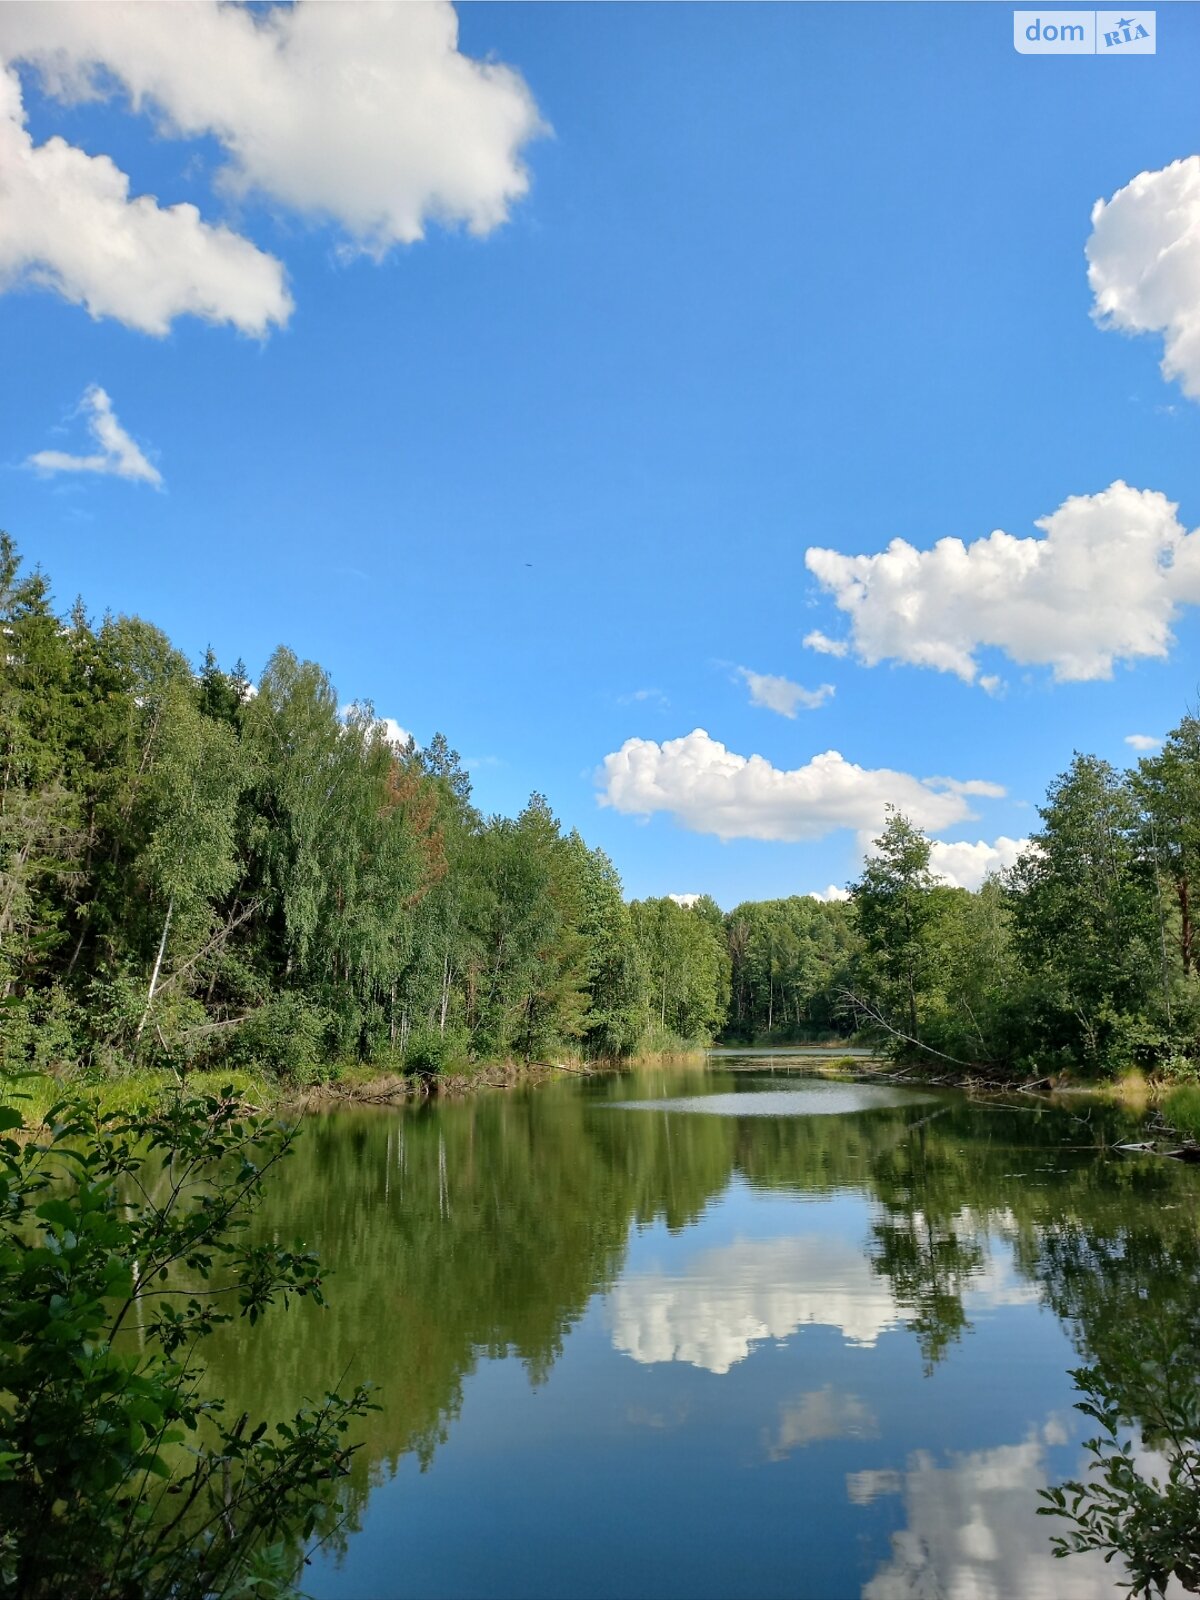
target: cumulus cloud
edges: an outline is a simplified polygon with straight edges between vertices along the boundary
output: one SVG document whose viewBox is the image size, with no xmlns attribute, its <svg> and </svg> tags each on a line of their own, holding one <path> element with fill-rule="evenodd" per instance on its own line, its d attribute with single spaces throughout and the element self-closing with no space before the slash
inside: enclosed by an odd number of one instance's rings
<svg viewBox="0 0 1200 1600">
<path fill-rule="evenodd" d="M 285 323 L 292 308 L 280 262 L 228 228 L 206 224 L 193 204 L 160 207 L 151 195 L 130 197 L 130 179 L 106 156 L 91 156 L 56 137 L 37 147 L 26 129 L 19 78 L 0 64 L 0 291 L 23 285 L 43 286 L 86 308 L 94 318 L 111 317 L 148 334 L 165 335 L 175 317 L 188 314 L 216 323 L 227 323 L 250 335 L 263 336 L 272 324 Z M 0 7 L 0 28 L 12 19 L 13 7 Z"/>
<path fill-rule="evenodd" d="M 690 909 L 695 906 L 702 897 L 699 893 L 684 893 L 680 894 L 670 894 L 666 897 L 684 909 Z"/>
<path fill-rule="evenodd" d="M 901 1324 L 902 1314 L 889 1284 L 876 1273 L 856 1240 L 816 1234 L 808 1236 L 761 1241 L 743 1240 L 707 1251 L 694 1259 L 680 1275 L 652 1271 L 623 1279 L 610 1296 L 609 1311 L 614 1346 L 639 1363 L 680 1362 L 719 1374 L 727 1372 L 767 1339 L 785 1339 L 805 1324 L 838 1328 L 848 1344 L 872 1347 L 883 1332 Z"/>
<path fill-rule="evenodd" d="M 746 667 L 737 667 L 737 673 L 749 688 L 751 704 L 763 707 L 791 719 L 795 718 L 798 707 L 810 710 L 821 708 L 835 693 L 834 685 L 824 684 L 812 691 L 782 676 L 760 674 Z"/>
<path fill-rule="evenodd" d="M 430 220 L 485 235 L 502 223 L 530 185 L 521 149 L 544 128 L 532 95 L 520 74 L 499 62 L 474 60 L 458 50 L 458 19 L 449 0 L 361 5 L 301 3 L 256 9 L 204 0 L 180 0 L 169 6 L 67 0 L 54 6 L 0 7 L 0 54 L 35 65 L 49 93 L 65 100 L 104 96 L 121 86 L 135 110 L 150 110 L 164 134 L 182 138 L 214 137 L 227 155 L 217 183 L 232 196 L 259 195 L 306 217 L 340 224 L 352 250 L 380 255 L 393 245 L 420 240 Z"/>
<path fill-rule="evenodd" d="M 1140 752 L 1149 752 L 1160 748 L 1163 742 L 1161 737 L 1138 733 L 1132 733 L 1125 736 L 1124 742 L 1134 750 Z"/>
<path fill-rule="evenodd" d="M 1022 1443 L 948 1456 L 943 1465 L 927 1450 L 911 1455 L 903 1472 L 880 1468 L 848 1475 L 846 1488 L 851 1502 L 864 1507 L 879 1495 L 902 1494 L 907 1526 L 892 1535 L 890 1556 L 862 1589 L 863 1600 L 907 1600 L 928 1595 L 991 1597 L 1047 1594 L 1063 1600 L 1111 1600 L 1128 1591 L 1121 1568 L 1111 1569 L 1100 1552 L 1087 1551 L 1064 1562 L 1056 1560 L 1038 1514 L 1038 1491 L 1051 1481 L 1046 1447 L 1063 1441 L 1062 1423 L 1053 1415 L 1041 1429 L 1033 1428 Z"/>
<path fill-rule="evenodd" d="M 92 473 L 116 476 L 161 487 L 163 481 L 161 474 L 146 457 L 141 449 L 120 424 L 107 393 L 100 385 L 91 385 L 83 395 L 80 408 L 87 418 L 88 429 L 99 450 L 87 455 L 74 455 L 55 450 L 40 451 L 29 457 L 28 464 L 45 473 Z"/>
<path fill-rule="evenodd" d="M 888 1279 L 876 1271 L 861 1241 L 848 1234 L 815 1232 L 803 1235 L 766 1239 L 741 1239 L 690 1255 L 675 1271 L 658 1269 L 625 1276 L 610 1294 L 607 1311 L 613 1345 L 639 1363 L 679 1362 L 720 1374 L 730 1370 L 768 1340 L 785 1340 L 805 1325 L 836 1328 L 850 1346 L 873 1347 L 884 1333 L 904 1325 L 911 1313 L 902 1305 Z M 822 1413 L 809 1396 L 809 1404 L 793 1416 L 788 1432 L 793 1445 L 815 1437 L 822 1418 L 836 1418 L 844 1431 L 868 1432 L 874 1421 L 867 1412 L 844 1403 Z M 965 1287 L 972 1305 L 981 1309 L 1012 1303 L 1010 1274 L 987 1254 Z"/>
<path fill-rule="evenodd" d="M 1188 534 L 1176 518 L 1177 507 L 1158 491 L 1135 489 L 1118 480 L 1097 495 L 1072 497 L 1036 524 L 1045 536 L 1020 538 L 999 530 L 970 543 L 946 537 L 924 552 L 899 538 L 877 555 L 849 555 L 817 546 L 806 551 L 806 566 L 850 620 L 855 653 L 866 666 L 889 660 L 950 672 L 995 693 L 995 676 L 979 677 L 978 650 L 997 647 L 1019 664 L 1050 666 L 1057 681 L 1083 681 L 1111 677 L 1115 663 L 1166 657 L 1173 641 L 1171 627 L 1180 606 L 1200 601 L 1200 529 Z"/>
<path fill-rule="evenodd" d="M 810 891 L 808 897 L 822 903 L 843 902 L 847 901 L 851 898 L 849 890 L 830 883 L 824 891 Z"/>
<path fill-rule="evenodd" d="M 849 646 L 845 640 L 836 640 L 827 636 L 819 630 L 811 630 L 804 638 L 802 642 L 804 646 L 818 653 L 843 658 L 847 655 Z"/>
<path fill-rule="evenodd" d="M 339 716 L 342 721 L 365 724 L 372 728 L 375 736 L 395 746 L 405 747 L 413 736 L 393 718 L 378 716 L 369 702 L 352 701 L 339 707 Z"/>
<path fill-rule="evenodd" d="M 1087 242 L 1088 278 L 1094 297 L 1093 315 L 1101 326 L 1131 333 L 1161 333 L 1165 344 L 1161 370 L 1167 380 L 1178 380 L 1185 394 L 1200 401 L 1200 156 L 1194 155 L 1159 170 L 1142 172 L 1107 201 L 1097 200 L 1092 212 L 1092 233 Z"/>
<path fill-rule="evenodd" d="M 723 839 L 748 838 L 785 841 L 814 840 L 838 829 L 879 830 L 888 804 L 897 805 L 917 826 L 937 830 L 971 816 L 966 794 L 980 791 L 943 779 L 925 780 L 887 769 L 867 769 L 848 761 L 834 749 L 815 756 L 803 767 L 783 771 L 758 754 L 747 757 L 732 752 L 700 728 L 684 737 L 660 743 L 635 737 L 605 758 L 599 775 L 601 803 L 625 814 L 646 817 L 664 811 L 690 831 L 713 834 Z"/>
<path fill-rule="evenodd" d="M 934 875 L 952 887 L 977 890 L 988 875 L 1008 870 L 1031 844 L 1028 838 L 1015 839 L 1001 835 L 992 844 L 982 840 L 974 843 L 933 840 L 930 846 L 930 867 Z"/>
</svg>

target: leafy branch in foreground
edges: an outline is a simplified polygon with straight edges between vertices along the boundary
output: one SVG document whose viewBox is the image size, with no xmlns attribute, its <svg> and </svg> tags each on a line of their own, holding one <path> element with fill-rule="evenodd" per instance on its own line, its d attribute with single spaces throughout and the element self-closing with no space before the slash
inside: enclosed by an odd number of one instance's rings
<svg viewBox="0 0 1200 1600">
<path fill-rule="evenodd" d="M 1099 1423 L 1100 1433 L 1084 1444 L 1092 1460 L 1089 1478 L 1041 1491 L 1046 1503 L 1038 1514 L 1060 1517 L 1073 1524 L 1070 1532 L 1051 1541 L 1058 1557 L 1089 1550 L 1104 1551 L 1106 1561 L 1120 1555 L 1128 1568 L 1130 1593 L 1139 1600 L 1164 1593 L 1172 1577 L 1190 1592 L 1200 1592 L 1200 1371 L 1194 1341 L 1169 1328 L 1155 1327 L 1115 1338 L 1104 1363 L 1078 1369 L 1071 1374 L 1086 1397 L 1077 1408 Z M 1160 1457 L 1164 1476 L 1138 1459 L 1125 1423 L 1135 1417 L 1146 1446 Z"/>
<path fill-rule="evenodd" d="M 62 1099 L 48 1114 L 45 1129 L 23 1132 L 20 1112 L 0 1106 L 0 1594 L 33 1600 L 69 1594 L 80 1600 L 206 1600 L 219 1596 L 270 1596 L 290 1591 L 303 1559 L 303 1541 L 331 1524 L 337 1483 L 349 1470 L 351 1425 L 371 1407 L 362 1385 L 346 1396 L 334 1393 L 276 1423 L 226 1416 L 221 1400 L 206 1392 L 198 1349 L 218 1325 L 242 1314 L 253 1324 L 271 1306 L 300 1296 L 324 1303 L 320 1266 L 312 1252 L 250 1242 L 244 1233 L 267 1175 L 292 1149 L 294 1131 L 246 1114 L 230 1092 L 201 1098 L 175 1092 L 157 1111 L 104 1113 L 80 1098 Z"/>
</svg>

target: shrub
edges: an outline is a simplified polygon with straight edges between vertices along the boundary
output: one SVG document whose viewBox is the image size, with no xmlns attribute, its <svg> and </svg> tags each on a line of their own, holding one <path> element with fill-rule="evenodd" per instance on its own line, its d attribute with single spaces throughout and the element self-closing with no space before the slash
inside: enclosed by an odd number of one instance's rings
<svg viewBox="0 0 1200 1600">
<path fill-rule="evenodd" d="M 1095 1422 L 1098 1432 L 1084 1444 L 1091 1461 L 1090 1476 L 1039 1492 L 1046 1503 L 1038 1511 L 1068 1523 L 1068 1532 L 1051 1540 L 1056 1556 L 1092 1550 L 1103 1552 L 1107 1561 L 1119 1555 L 1128 1567 L 1128 1587 L 1132 1600 L 1164 1595 L 1173 1578 L 1191 1593 L 1200 1588 L 1200 1501 L 1195 1488 L 1200 1476 L 1200 1379 L 1193 1328 L 1180 1338 L 1181 1329 L 1151 1322 L 1149 1326 L 1128 1325 L 1113 1335 L 1106 1360 L 1071 1372 L 1085 1398 L 1076 1407 Z M 1134 1418 L 1144 1444 L 1157 1453 L 1162 1464 L 1148 1468 L 1135 1449 L 1129 1421 Z"/>
<path fill-rule="evenodd" d="M 330 1019 L 327 1013 L 296 993 L 283 993 L 263 1004 L 233 1030 L 231 1038 L 224 1046 L 223 1059 L 248 1069 L 261 1071 L 282 1080 L 298 1084 L 310 1084 L 324 1076 L 329 1057 L 328 1042 Z"/>
<path fill-rule="evenodd" d="M 1158 1063 L 1156 1071 L 1158 1076 L 1166 1082 L 1174 1084 L 1200 1084 L 1200 1068 L 1194 1060 L 1180 1053 L 1172 1053 Z"/>
<path fill-rule="evenodd" d="M 464 1062 L 467 1056 L 467 1042 L 465 1037 L 454 1028 L 447 1028 L 444 1033 L 434 1026 L 420 1026 L 413 1029 L 405 1046 L 404 1059 L 405 1070 L 420 1076 L 432 1077 L 440 1074 L 452 1066 Z"/>
<path fill-rule="evenodd" d="M 277 1422 L 226 1419 L 220 1399 L 204 1394 L 196 1351 L 217 1324 L 240 1314 L 253 1324 L 270 1307 L 299 1295 L 322 1301 L 320 1265 L 310 1252 L 249 1243 L 242 1236 L 265 1177 L 292 1148 L 289 1130 L 244 1116 L 232 1094 L 191 1098 L 178 1091 L 150 1114 L 101 1112 L 79 1099 L 63 1099 L 49 1112 L 49 1133 L 17 1136 L 21 1113 L 0 1107 L 0 1594 L 28 1600 L 199 1600 L 222 1592 L 264 1598 L 289 1589 L 303 1559 L 302 1544 L 326 1517 L 353 1450 L 346 1432 L 369 1406 L 362 1387 Z"/>
</svg>

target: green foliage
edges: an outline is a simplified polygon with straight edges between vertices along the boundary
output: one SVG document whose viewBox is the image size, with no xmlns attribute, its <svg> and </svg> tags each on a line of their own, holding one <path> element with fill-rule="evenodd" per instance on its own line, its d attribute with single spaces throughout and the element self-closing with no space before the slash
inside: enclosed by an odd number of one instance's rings
<svg viewBox="0 0 1200 1600">
<path fill-rule="evenodd" d="M 1051 786 L 1032 845 L 1010 874 L 969 894 L 934 879 L 927 838 L 893 810 L 846 905 L 800 896 L 738 905 L 727 917 L 708 896 L 686 909 L 668 898 L 627 903 L 613 862 L 562 827 L 540 794 L 516 818 L 480 816 L 459 757 L 440 733 L 424 748 L 394 745 L 367 703 L 344 711 L 324 669 L 280 647 L 253 692 L 241 663 L 226 673 L 209 650 L 196 673 L 161 631 L 138 617 L 109 617 L 95 627 L 80 604 L 60 619 L 41 573 L 23 574 L 12 540 L 0 536 L 0 610 L 8 667 L 0 686 L 0 997 L 13 1002 L 0 1033 L 0 1064 L 77 1074 L 260 1067 L 285 1083 L 312 1083 L 343 1063 L 366 1062 L 430 1074 L 473 1061 L 548 1060 L 567 1052 L 608 1060 L 724 1039 L 816 1040 L 865 1031 L 900 1056 L 992 1072 L 1111 1074 L 1136 1066 L 1165 1082 L 1181 1081 L 1176 1059 L 1200 1059 L 1200 971 L 1191 911 L 1200 852 L 1200 721 L 1190 716 L 1130 775 L 1083 755 Z"/>
<path fill-rule="evenodd" d="M 930 870 L 929 842 L 907 819 L 893 810 L 851 894 L 861 943 L 849 970 L 850 1000 L 861 1022 L 895 1054 L 968 1066 L 1004 1061 L 1011 1051 L 1008 1024 L 1018 977 L 1014 969 L 1009 910 L 998 882 L 989 879 L 975 895 L 937 883 Z"/>
<path fill-rule="evenodd" d="M 638 945 L 643 977 L 644 1032 L 704 1045 L 711 1041 L 723 1023 L 728 1008 L 730 960 L 722 928 L 700 904 L 686 909 L 667 897 L 633 902 L 630 908 L 634 937 Z"/>
<path fill-rule="evenodd" d="M 1194 1339 L 1179 1340 L 1179 1330 L 1160 1321 L 1138 1325 L 1135 1337 L 1124 1331 L 1109 1339 L 1105 1361 L 1072 1371 L 1084 1399 L 1077 1408 L 1096 1423 L 1099 1431 L 1084 1444 L 1091 1461 L 1090 1476 L 1041 1491 L 1046 1503 L 1039 1513 L 1068 1521 L 1071 1531 L 1052 1540 L 1058 1557 L 1092 1549 L 1122 1556 L 1129 1570 L 1129 1593 L 1138 1599 L 1164 1594 L 1172 1578 L 1192 1593 L 1200 1589 L 1200 1364 Z M 1142 1441 L 1159 1459 L 1148 1464 L 1136 1448 L 1127 1423 L 1136 1417 Z"/>
<path fill-rule="evenodd" d="M 1078 755 L 1067 772 L 1055 781 L 1040 812 L 1042 826 L 1011 875 L 1015 947 L 1032 979 L 1030 1001 L 1058 1059 L 1097 1072 L 1111 1072 L 1154 1052 L 1159 1041 L 1153 1029 L 1163 1015 L 1164 995 L 1160 925 L 1153 882 L 1145 873 L 1140 844 L 1141 823 L 1134 791 L 1107 762 Z M 1152 1026 L 1139 1036 L 1138 1026 L 1144 1021 Z"/>
<path fill-rule="evenodd" d="M 823 1038 L 852 1031 L 855 1020 L 845 998 L 848 982 L 848 966 L 855 939 L 851 908 L 841 903 L 821 903 L 808 896 L 737 905 L 725 921 L 730 960 L 731 1003 L 725 1037 L 734 1040 Z"/>
<path fill-rule="evenodd" d="M 1176 1051 L 1166 1055 L 1158 1062 L 1156 1070 L 1159 1078 L 1165 1082 L 1172 1084 L 1200 1084 L 1200 1065 L 1194 1059 Z"/>
<path fill-rule="evenodd" d="M 1173 1089 L 1164 1097 L 1162 1104 L 1163 1114 L 1169 1125 L 1196 1141 L 1200 1141 L 1200 1087 L 1190 1083 Z"/>
<path fill-rule="evenodd" d="M 319 1264 L 311 1252 L 249 1241 L 244 1232 L 266 1176 L 292 1149 L 288 1130 L 244 1116 L 230 1090 L 223 1095 L 189 1098 L 178 1092 L 152 1112 L 98 1112 L 82 1098 L 63 1098 L 48 1112 L 48 1128 L 18 1139 L 21 1112 L 0 1107 L 0 1594 L 23 1597 L 207 1597 L 215 1593 L 278 1594 L 291 1583 L 302 1559 L 301 1544 L 325 1523 L 353 1451 L 347 1432 L 369 1405 L 364 1389 L 324 1398 L 277 1422 L 230 1414 L 204 1386 L 198 1354 L 217 1326 L 239 1317 L 252 1327 L 271 1306 L 324 1298 Z"/>
<path fill-rule="evenodd" d="M 231 1042 L 220 1051 L 230 1063 L 263 1071 L 283 1081 L 308 1084 L 318 1080 L 329 1060 L 330 1015 L 299 992 L 283 992 L 269 999 L 238 1024 Z"/>
<path fill-rule="evenodd" d="M 467 1059 L 468 1054 L 466 1038 L 458 1028 L 449 1028 L 443 1031 L 435 1026 L 426 1024 L 412 1031 L 407 1041 L 404 1054 L 404 1069 L 420 1077 L 432 1078 L 439 1075 L 453 1066 Z"/>
<path fill-rule="evenodd" d="M 920 1044 L 920 1003 L 932 985 L 936 954 L 935 931 L 939 905 L 930 868 L 930 845 L 923 833 L 890 807 L 884 832 L 875 840 L 860 880 L 851 889 L 863 950 L 860 964 L 871 975 L 871 987 L 883 1007 L 873 1015 L 908 1045 Z"/>
</svg>

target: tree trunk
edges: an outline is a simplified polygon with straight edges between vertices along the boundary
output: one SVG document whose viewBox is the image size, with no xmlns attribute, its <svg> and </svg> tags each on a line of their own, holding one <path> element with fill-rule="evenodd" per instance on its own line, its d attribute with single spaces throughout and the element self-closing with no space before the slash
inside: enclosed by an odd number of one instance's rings
<svg viewBox="0 0 1200 1600">
<path fill-rule="evenodd" d="M 1186 978 L 1193 968 L 1192 943 L 1192 927 L 1190 913 L 1189 884 L 1187 878 L 1182 876 L 1177 880 L 1176 889 L 1181 918 L 1180 944 L 1183 973 Z"/>
<path fill-rule="evenodd" d="M 135 1035 L 135 1047 L 139 1043 L 150 1012 L 164 956 L 173 909 L 173 895 L 169 901 L 165 918 L 164 925 L 151 978 L 145 1007 Z"/>
</svg>

